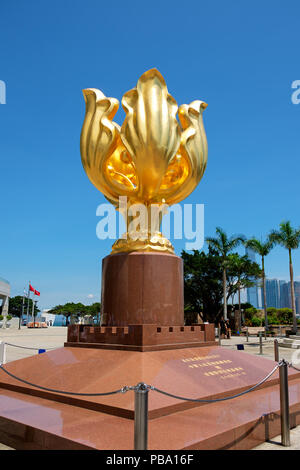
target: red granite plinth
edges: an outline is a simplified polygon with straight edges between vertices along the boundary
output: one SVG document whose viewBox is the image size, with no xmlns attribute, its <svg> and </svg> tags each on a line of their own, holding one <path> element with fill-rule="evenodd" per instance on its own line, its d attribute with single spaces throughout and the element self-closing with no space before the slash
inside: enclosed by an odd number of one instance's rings
<svg viewBox="0 0 300 470">
<path fill-rule="evenodd" d="M 216 345 L 214 328 L 214 324 L 207 324 L 188 326 L 160 326 L 147 324 L 145 325 L 130 325 L 126 327 L 94 327 L 86 325 L 70 325 L 68 328 L 68 337 L 65 346 L 70 347 L 88 347 L 106 349 L 119 349 L 135 351 L 149 351 L 169 349 L 187 348 Z"/>
<path fill-rule="evenodd" d="M 64 346 L 107 349 L 118 349 L 143 352 L 148 351 L 196 347 L 215 345 L 214 324 L 184 326 L 183 277 L 183 260 L 175 255 L 147 252 L 134 252 L 132 253 L 122 253 L 110 255 L 103 259 L 102 266 L 101 327 L 85 325 L 69 325 L 68 330 L 68 338 Z"/>
<path fill-rule="evenodd" d="M 104 258 L 102 264 L 102 283 L 101 304 L 102 324 L 106 326 L 122 326 L 146 324 L 161 326 L 184 326 L 183 273 L 183 260 L 175 255 L 147 252 L 133 252 L 131 253 L 122 253 L 110 255 Z"/>
<path fill-rule="evenodd" d="M 250 355 L 242 351 L 229 350 L 219 346 L 146 352 L 74 348 L 62 348 L 6 364 L 4 368 L 22 379 L 58 391 L 50 392 L 22 383 L 0 371 L 0 435 L 1 441 L 18 449 L 133 449 L 134 392 L 105 396 L 85 396 L 65 395 L 58 392 L 96 393 L 117 390 L 126 385 L 135 385 L 142 381 L 170 393 L 191 398 L 208 399 L 230 396 L 246 390 L 264 378 L 275 366 L 274 362 L 259 356 Z M 154 391 L 149 391 L 149 449 L 248 449 L 280 433 L 280 408 L 278 370 L 258 390 L 226 402 L 202 404 L 178 400 Z M 300 373 L 289 369 L 289 386 L 292 426 L 300 422 Z"/>
</svg>

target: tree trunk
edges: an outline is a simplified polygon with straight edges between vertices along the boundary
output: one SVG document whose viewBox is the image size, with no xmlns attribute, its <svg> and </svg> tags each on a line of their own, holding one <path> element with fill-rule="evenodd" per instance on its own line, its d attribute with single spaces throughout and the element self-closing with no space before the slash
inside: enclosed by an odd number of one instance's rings
<svg viewBox="0 0 300 470">
<path fill-rule="evenodd" d="M 241 322 L 242 324 L 241 319 L 241 299 L 240 288 L 240 284 L 239 282 L 238 289 L 238 294 L 239 310 L 239 332 L 241 335 Z"/>
<path fill-rule="evenodd" d="M 268 323 L 267 312 L 266 295 L 266 289 L 265 276 L 264 261 L 264 257 L 262 257 L 262 272 L 263 290 L 263 302 L 264 306 L 265 324 L 265 329 L 268 330 Z"/>
<path fill-rule="evenodd" d="M 224 301 L 223 308 L 223 312 L 224 320 L 227 320 L 227 306 L 226 289 L 226 270 L 227 269 L 223 268 L 223 303 Z"/>
<path fill-rule="evenodd" d="M 291 249 L 289 249 L 289 264 L 290 274 L 291 294 L 292 311 L 293 317 L 293 331 L 295 335 L 297 332 L 297 321 L 296 314 L 295 295 L 294 290 L 293 271 L 292 258 L 291 253 Z"/>
</svg>

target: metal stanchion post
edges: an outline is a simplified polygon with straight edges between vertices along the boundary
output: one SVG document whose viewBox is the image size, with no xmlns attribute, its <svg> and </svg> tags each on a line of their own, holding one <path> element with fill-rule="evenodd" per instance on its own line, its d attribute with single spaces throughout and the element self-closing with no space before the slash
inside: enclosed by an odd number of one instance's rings
<svg viewBox="0 0 300 470">
<path fill-rule="evenodd" d="M 5 342 L 1 341 L 0 344 L 0 362 L 1 364 L 5 364 L 6 362 L 6 347 Z"/>
<path fill-rule="evenodd" d="M 264 332 L 265 340 L 267 339 L 267 332 L 265 328 Z"/>
<path fill-rule="evenodd" d="M 280 384 L 280 400 L 281 422 L 281 442 L 283 446 L 290 446 L 290 433 L 289 410 L 289 402 L 288 379 L 288 363 L 283 359 L 281 364 L 279 368 Z"/>
<path fill-rule="evenodd" d="M 147 450 L 148 436 L 148 395 L 149 391 L 147 385 L 143 383 L 139 383 L 135 389 L 135 403 L 134 426 L 134 450 Z"/>
<path fill-rule="evenodd" d="M 276 338 L 274 341 L 274 360 L 277 362 L 279 362 L 279 348 L 278 341 Z"/>
<path fill-rule="evenodd" d="M 221 344 L 221 329 L 219 325 L 218 330 L 218 340 L 220 346 Z"/>
<path fill-rule="evenodd" d="M 263 353 L 262 337 L 262 333 L 260 330 L 259 334 L 259 338 L 260 352 L 259 354 L 262 355 Z"/>
<path fill-rule="evenodd" d="M 247 326 L 246 335 L 246 340 L 248 343 L 249 337 L 249 335 L 248 328 Z"/>
</svg>

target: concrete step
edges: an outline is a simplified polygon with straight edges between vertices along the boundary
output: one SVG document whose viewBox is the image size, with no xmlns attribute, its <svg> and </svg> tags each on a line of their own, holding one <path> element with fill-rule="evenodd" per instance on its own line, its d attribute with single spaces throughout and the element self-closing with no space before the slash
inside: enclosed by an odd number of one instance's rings
<svg viewBox="0 0 300 470">
<path fill-rule="evenodd" d="M 285 338 L 279 338 L 278 341 L 279 346 L 282 347 L 297 349 L 300 348 L 300 336 L 299 339 Z"/>
</svg>

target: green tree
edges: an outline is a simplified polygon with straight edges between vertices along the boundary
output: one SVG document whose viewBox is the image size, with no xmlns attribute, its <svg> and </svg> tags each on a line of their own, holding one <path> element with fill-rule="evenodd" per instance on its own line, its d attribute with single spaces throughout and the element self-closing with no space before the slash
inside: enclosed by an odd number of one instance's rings
<svg viewBox="0 0 300 470">
<path fill-rule="evenodd" d="M 207 237 L 206 240 L 208 246 L 215 250 L 219 255 L 221 259 L 221 263 L 223 276 L 223 315 L 225 320 L 227 320 L 227 266 L 228 256 L 238 245 L 244 241 L 244 237 L 240 235 L 241 236 L 234 236 L 228 237 L 225 231 L 222 228 L 218 227 L 216 229 L 216 237 Z"/>
<path fill-rule="evenodd" d="M 250 307 L 245 309 L 245 317 L 246 323 L 248 320 L 248 322 L 252 320 L 253 316 L 256 316 L 257 312 L 257 309 L 254 307 Z"/>
<path fill-rule="evenodd" d="M 97 323 L 99 323 L 101 308 L 101 303 L 99 302 L 97 302 L 90 305 L 86 306 L 86 315 L 90 315 L 94 320 L 96 318 Z"/>
<path fill-rule="evenodd" d="M 99 313 L 101 309 L 101 303 L 97 302 L 91 305 L 86 305 L 78 303 L 69 302 L 63 305 L 58 305 L 52 308 L 49 312 L 50 313 L 58 315 L 62 315 L 66 317 L 66 325 L 68 325 L 70 317 L 77 319 L 80 317 L 89 316 L 93 317 L 98 317 Z"/>
<path fill-rule="evenodd" d="M 222 313 L 222 296 L 223 292 L 222 285 L 222 276 L 221 257 L 210 248 L 208 254 L 194 250 L 192 254 L 184 251 L 181 253 L 184 263 L 184 288 L 185 312 L 199 313 L 203 321 L 217 322 Z"/>
<path fill-rule="evenodd" d="M 66 325 L 70 324 L 69 323 L 69 318 L 72 317 L 77 318 L 86 314 L 86 306 L 81 303 L 77 303 L 69 302 L 63 305 L 58 305 L 52 308 L 49 312 L 50 313 L 57 315 L 62 315 L 66 317 Z"/>
<path fill-rule="evenodd" d="M 8 313 L 12 315 L 20 318 L 22 314 L 22 312 L 23 296 L 17 296 L 9 298 L 9 302 Z M 26 299 L 25 297 L 24 312 L 25 313 L 27 309 L 27 303 L 29 300 L 29 310 L 30 316 L 32 313 L 32 306 L 33 300 L 31 299 Z M 34 308 L 34 316 L 35 316 L 41 311 L 39 310 L 35 303 Z"/>
<path fill-rule="evenodd" d="M 7 321 L 9 321 L 13 318 L 12 317 L 11 315 L 7 315 L 6 317 Z M 0 314 L 0 321 L 3 321 L 4 317 L 4 316 Z"/>
<path fill-rule="evenodd" d="M 293 314 L 292 309 L 288 308 L 279 308 L 281 309 L 277 309 L 277 315 L 280 323 L 285 324 L 289 324 L 293 322 Z"/>
<path fill-rule="evenodd" d="M 273 242 L 282 246 L 288 250 L 289 256 L 290 285 L 291 287 L 291 298 L 293 318 L 293 332 L 296 333 L 297 331 L 297 325 L 296 310 L 295 299 L 294 284 L 293 273 L 292 254 L 292 250 L 298 249 L 300 244 L 300 228 L 294 229 L 291 225 L 290 221 L 283 221 L 280 225 L 279 230 L 273 230 L 270 234 L 270 238 Z"/>
<path fill-rule="evenodd" d="M 261 261 L 262 269 L 261 273 L 263 292 L 264 313 L 265 319 L 265 327 L 268 331 L 268 327 L 267 306 L 266 299 L 265 266 L 265 258 L 270 252 L 274 246 L 274 242 L 269 237 L 264 241 L 258 239 L 254 237 L 244 241 L 244 245 L 248 248 L 252 249 L 256 253 L 261 256 Z"/>
<path fill-rule="evenodd" d="M 252 287 L 255 283 L 255 279 L 258 279 L 261 275 L 261 270 L 258 264 L 250 260 L 247 255 L 241 256 L 236 253 L 228 254 L 227 265 L 227 271 L 228 285 L 227 289 L 228 293 L 228 297 L 236 293 L 238 294 L 239 326 L 239 332 L 241 328 L 241 290 L 245 288 Z"/>
</svg>

